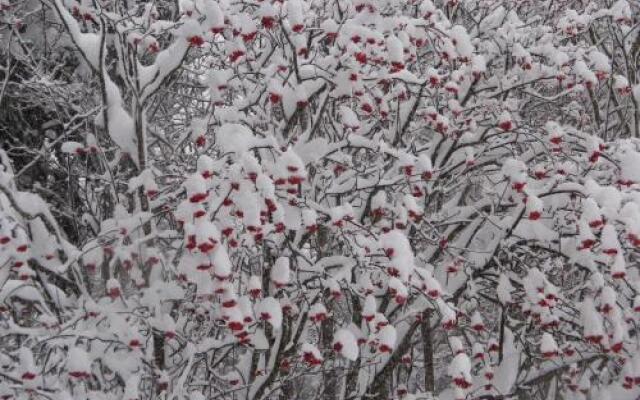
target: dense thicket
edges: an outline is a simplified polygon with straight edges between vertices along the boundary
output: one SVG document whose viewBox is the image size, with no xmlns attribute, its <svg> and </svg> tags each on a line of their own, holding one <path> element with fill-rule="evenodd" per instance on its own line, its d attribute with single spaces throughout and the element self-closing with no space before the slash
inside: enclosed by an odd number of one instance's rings
<svg viewBox="0 0 640 400">
<path fill-rule="evenodd" d="M 0 0 L 0 399 L 430 399 L 635 399 L 640 393 L 638 326 L 640 319 L 640 24 L 638 3 L 626 1 L 426 0 L 212 0 L 150 1 Z"/>
</svg>

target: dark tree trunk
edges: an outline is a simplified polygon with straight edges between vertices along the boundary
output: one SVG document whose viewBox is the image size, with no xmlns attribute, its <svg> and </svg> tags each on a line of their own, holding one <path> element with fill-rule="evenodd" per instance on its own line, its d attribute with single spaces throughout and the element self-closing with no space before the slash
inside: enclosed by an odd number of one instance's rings
<svg viewBox="0 0 640 400">
<path fill-rule="evenodd" d="M 324 400 L 332 400 L 337 399 L 337 396 L 340 391 L 340 385 L 337 372 L 334 368 L 326 368 L 323 374 L 324 386 L 323 396 Z M 334 324 L 334 318 L 327 318 L 322 324 L 321 328 L 322 344 L 324 349 L 331 349 L 333 340 Z M 333 301 L 327 303 L 327 311 L 331 316 L 333 305 Z M 335 366 L 335 357 L 333 360 Z"/>
<path fill-rule="evenodd" d="M 424 369 L 425 369 L 424 376 L 424 381 L 425 391 L 433 393 L 435 389 L 434 370 L 433 347 L 433 342 L 431 322 L 431 310 L 424 312 L 424 317 L 421 328 L 423 349 Z"/>
</svg>

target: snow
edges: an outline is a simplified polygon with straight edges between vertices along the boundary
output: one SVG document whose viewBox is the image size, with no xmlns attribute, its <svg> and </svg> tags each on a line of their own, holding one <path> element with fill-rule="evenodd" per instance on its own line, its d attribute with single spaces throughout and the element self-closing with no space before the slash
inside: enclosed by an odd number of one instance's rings
<svg viewBox="0 0 640 400">
<path fill-rule="evenodd" d="M 471 371 L 471 362 L 468 356 L 464 353 L 458 353 L 452 360 L 449 366 L 448 370 L 448 374 L 455 380 L 460 380 L 464 382 L 470 383 L 472 382 Z"/>
<path fill-rule="evenodd" d="M 281 306 L 279 301 L 272 297 L 266 297 L 257 305 L 255 309 L 257 317 L 260 319 L 266 320 L 273 328 L 277 330 L 281 327 L 283 315 Z"/>
<path fill-rule="evenodd" d="M 287 0 L 286 5 L 287 17 L 290 22 L 291 27 L 296 31 L 296 26 L 300 25 L 304 26 L 304 13 L 302 4 L 300 0 Z"/>
<path fill-rule="evenodd" d="M 257 140 L 254 136 L 250 129 L 243 125 L 237 124 L 224 124 L 218 128 L 216 132 L 216 140 L 221 146 L 224 152 L 230 152 L 238 154 L 241 154 L 245 152 L 255 145 Z"/>
<path fill-rule="evenodd" d="M 427 273 L 424 277 L 424 283 L 427 295 L 434 299 L 438 298 L 443 295 L 443 291 L 440 282 L 436 279 L 435 279 L 431 273 Z"/>
<path fill-rule="evenodd" d="M 227 252 L 224 247 L 220 246 L 215 250 L 213 262 L 214 266 L 214 276 L 221 280 L 230 278 L 232 271 L 232 264 Z"/>
<path fill-rule="evenodd" d="M 70 375 L 74 376 L 80 374 L 80 378 L 90 376 L 91 372 L 91 362 L 88 353 L 84 350 L 78 347 L 74 347 L 69 350 L 67 357 L 67 362 L 66 367 Z"/>
<path fill-rule="evenodd" d="M 379 191 L 379 192 L 375 194 L 372 198 L 371 203 L 371 208 L 374 213 L 376 211 L 374 210 L 379 210 L 383 211 L 386 207 L 387 203 L 387 196 L 385 192 L 383 191 Z"/>
<path fill-rule="evenodd" d="M 318 217 L 316 212 L 315 210 L 305 209 L 307 210 L 302 210 L 302 216 L 301 214 L 302 224 L 307 228 L 311 228 L 315 226 L 317 222 Z M 294 224 L 288 224 L 286 225 L 292 227 L 292 230 L 293 229 L 298 226 Z"/>
<path fill-rule="evenodd" d="M 139 375 L 131 375 L 126 382 L 124 394 L 123 399 L 130 400 L 135 399 L 139 397 L 139 392 L 138 388 L 139 384 Z"/>
<path fill-rule="evenodd" d="M 615 256 L 621 249 L 616 230 L 611 224 L 607 224 L 602 228 L 601 241 L 602 251 L 606 253 L 612 252 Z"/>
<path fill-rule="evenodd" d="M 509 158 L 503 163 L 502 170 L 503 175 L 513 182 L 521 182 L 526 181 L 526 173 L 527 169 L 525 164 L 520 160 Z"/>
<path fill-rule="evenodd" d="M 345 358 L 351 361 L 356 361 L 357 357 L 358 359 L 359 350 L 356 338 L 351 330 L 343 328 L 335 332 L 334 336 L 333 347 L 338 352 Z"/>
<path fill-rule="evenodd" d="M 504 305 L 508 304 L 512 302 L 512 293 L 514 289 L 509 279 L 505 274 L 501 274 L 498 283 L 496 291 L 499 301 Z"/>
<path fill-rule="evenodd" d="M 187 193 L 188 198 L 198 194 L 207 193 L 207 183 L 203 177 L 199 174 L 193 174 L 184 181 L 183 185 Z"/>
<path fill-rule="evenodd" d="M 360 127 L 360 122 L 358 117 L 356 113 L 350 108 L 345 106 L 341 106 L 340 109 L 341 121 L 345 127 L 354 130 L 358 130 Z"/>
<path fill-rule="evenodd" d="M 616 293 L 614 289 L 610 286 L 605 286 L 602 290 L 602 291 L 600 295 L 600 303 L 602 306 L 611 307 L 616 307 Z M 605 313 L 605 310 L 601 310 L 601 312 Z"/>
<path fill-rule="evenodd" d="M 449 337 L 449 344 L 451 348 L 453 354 L 457 354 L 462 353 L 465 351 L 464 345 L 459 337 L 451 336 L 453 337 Z"/>
<path fill-rule="evenodd" d="M 241 331 L 244 327 L 244 317 L 242 311 L 239 306 L 236 304 L 230 307 L 223 307 L 222 315 L 224 320 L 227 322 L 227 327 L 232 331 Z"/>
<path fill-rule="evenodd" d="M 272 268 L 270 276 L 271 280 L 278 286 L 283 286 L 289 283 L 290 278 L 290 274 L 289 259 L 286 257 L 279 257 L 276 261 Z"/>
<path fill-rule="evenodd" d="M 206 80 L 209 86 L 214 90 L 224 90 L 221 88 L 229 86 L 230 81 L 233 77 L 233 71 L 228 69 L 212 69 L 207 72 L 207 78 Z M 201 122 L 206 123 L 206 120 Z"/>
<path fill-rule="evenodd" d="M 319 364 L 324 360 L 318 348 L 314 345 L 310 343 L 303 343 L 301 347 L 301 352 L 306 361 L 312 365 Z"/>
<path fill-rule="evenodd" d="M 265 334 L 263 330 L 261 329 L 257 329 L 250 337 L 252 346 L 257 350 L 268 350 L 269 348 L 269 344 Z"/>
<path fill-rule="evenodd" d="M 55 3 L 57 11 L 62 18 L 72 38 L 72 39 L 79 48 L 89 64 L 93 69 L 97 69 L 100 62 L 99 58 L 100 42 L 100 38 L 97 34 L 91 33 L 82 33 L 80 27 L 77 22 L 67 10 L 60 0 L 56 0 Z"/>
<path fill-rule="evenodd" d="M 411 215 L 415 218 L 420 218 L 423 214 L 423 210 L 421 206 L 419 206 L 414 196 L 410 194 L 406 194 L 403 198 L 403 204 L 409 213 Z"/>
<path fill-rule="evenodd" d="M 480 331 L 485 329 L 484 321 L 483 320 L 481 314 L 477 311 L 476 311 L 471 315 L 470 326 L 475 330 L 476 330 Z"/>
<path fill-rule="evenodd" d="M 545 332 L 542 336 L 540 344 L 540 352 L 545 356 L 549 357 L 557 354 L 558 350 L 558 346 L 555 340 L 551 334 Z"/>
<path fill-rule="evenodd" d="M 599 185 L 592 179 L 586 179 L 584 185 L 584 192 L 595 200 L 601 208 L 602 214 L 608 219 L 613 219 L 616 217 L 621 206 L 622 198 L 621 193 L 614 187 L 608 186 L 604 187 Z"/>
<path fill-rule="evenodd" d="M 324 286 L 328 289 L 329 293 L 336 298 L 340 298 L 342 294 L 342 290 L 337 280 L 331 277 L 325 280 L 324 279 L 323 286 Z"/>
<path fill-rule="evenodd" d="M 109 135 L 115 144 L 137 164 L 139 164 L 137 148 L 137 141 L 135 124 L 131 116 L 122 106 L 122 98 L 120 90 L 112 80 L 108 76 L 104 76 L 104 80 L 107 97 L 107 109 L 108 129 Z"/>
<path fill-rule="evenodd" d="M 293 173 L 300 175 L 304 177 L 305 175 L 305 168 L 304 164 L 301 159 L 292 148 L 288 148 L 281 156 L 278 161 L 286 168 L 288 172 Z"/>
<path fill-rule="evenodd" d="M 431 174 L 433 173 L 433 166 L 431 160 L 431 159 L 427 154 L 423 153 L 418 157 L 418 165 L 420 169 L 420 172 L 424 174 L 424 173 Z"/>
<path fill-rule="evenodd" d="M 631 8 L 627 0 L 618 0 L 612 5 L 610 9 L 611 15 L 614 19 L 614 20 L 618 22 L 631 21 Z"/>
<path fill-rule="evenodd" d="M 620 176 L 622 180 L 629 181 L 636 183 L 640 182 L 640 153 L 636 151 L 629 150 L 622 155 L 620 163 L 620 167 L 621 171 Z"/>
<path fill-rule="evenodd" d="M 380 245 L 381 247 L 390 259 L 390 267 L 396 270 L 399 276 L 402 281 L 407 281 L 413 269 L 413 253 L 406 237 L 401 231 L 394 230 L 382 235 L 380 239 Z"/>
<path fill-rule="evenodd" d="M 406 287 L 399 279 L 395 277 L 391 277 L 388 282 L 388 286 L 389 290 L 392 294 L 396 303 L 400 304 L 404 304 L 408 297 L 408 291 Z"/>
<path fill-rule="evenodd" d="M 602 214 L 600 209 L 597 203 L 592 198 L 588 198 L 583 201 L 583 218 L 585 218 L 590 227 L 594 226 L 595 224 L 602 224 Z M 594 227 L 598 227 L 601 225 L 598 225 Z"/>
<path fill-rule="evenodd" d="M 479 77 L 481 75 L 485 73 L 487 68 L 486 66 L 486 62 L 485 58 L 481 55 L 474 55 L 472 59 L 471 67 L 472 73 Z"/>
<path fill-rule="evenodd" d="M 260 6 L 257 12 L 257 16 L 258 15 L 264 20 L 265 17 L 275 18 L 277 15 L 277 11 L 275 7 L 269 3 L 263 2 Z M 321 25 L 321 29 L 325 29 L 322 27 Z"/>
<path fill-rule="evenodd" d="M 77 154 L 84 151 L 84 145 L 80 143 L 76 142 L 68 141 L 70 142 L 64 142 L 61 147 L 61 151 L 68 154 Z"/>
<path fill-rule="evenodd" d="M 419 10 L 422 17 L 430 16 L 435 14 L 438 9 L 435 6 L 431 0 L 422 0 L 420 3 Z"/>
<path fill-rule="evenodd" d="M 247 284 L 247 290 L 248 292 L 254 294 L 252 293 L 261 294 L 262 292 L 262 281 L 260 277 L 255 275 L 252 275 L 249 279 L 248 283 Z"/>
<path fill-rule="evenodd" d="M 393 63 L 404 64 L 404 50 L 402 42 L 395 36 L 391 35 L 386 39 L 386 43 L 389 59 Z"/>
<path fill-rule="evenodd" d="M 621 279 L 626 277 L 627 273 L 626 263 L 623 256 L 620 253 L 616 255 L 610 271 L 612 277 L 617 279 Z"/>
<path fill-rule="evenodd" d="M 505 330 L 503 345 L 503 360 L 495 370 L 495 379 L 493 383 L 498 391 L 501 393 L 510 393 L 515 385 L 518 374 L 518 367 L 521 355 L 520 351 L 515 344 L 513 332 L 508 327 Z"/>
<path fill-rule="evenodd" d="M 324 304 L 322 303 L 314 303 L 310 308 L 308 313 L 309 317 L 312 321 L 318 322 L 323 320 L 326 319 L 327 315 L 327 310 Z"/>
<path fill-rule="evenodd" d="M 608 57 L 603 53 L 599 51 L 594 49 L 589 54 L 589 58 L 595 70 L 600 72 L 609 73 L 611 69 L 610 66 L 610 61 Z"/>
<path fill-rule="evenodd" d="M 480 360 L 484 359 L 485 355 L 485 348 L 482 343 L 477 342 L 473 344 L 472 349 L 472 354 L 474 359 Z"/>
<path fill-rule="evenodd" d="M 395 349 L 397 338 L 397 331 L 393 325 L 386 325 L 380 330 L 376 336 L 376 338 L 379 344 L 378 350 L 383 353 L 389 353 Z"/>
<path fill-rule="evenodd" d="M 582 304 L 582 308 L 581 315 L 583 327 L 584 335 L 587 339 L 592 338 L 594 340 L 598 340 L 604 335 L 602 318 L 596 309 L 592 299 L 586 298 Z"/>
<path fill-rule="evenodd" d="M 46 305 L 46 303 L 40 292 L 36 287 L 21 280 L 16 280 L 10 279 L 5 282 L 0 291 L 0 302 L 5 302 L 7 299 L 15 297 L 19 298 L 25 301 L 36 302 Z M 52 284 L 48 284 L 47 287 L 48 292 L 52 294 L 56 301 L 61 305 L 65 307 L 69 306 L 72 304 L 65 293 L 58 287 Z"/>
<path fill-rule="evenodd" d="M 216 30 L 221 28 L 225 25 L 224 20 L 224 14 L 220 6 L 217 1 L 211 0 L 205 0 L 201 1 L 197 1 L 198 10 L 205 15 L 205 22 L 202 24 L 209 28 L 206 30 Z"/>
<path fill-rule="evenodd" d="M 377 311 L 377 306 L 375 298 L 372 294 L 370 294 L 365 297 L 362 314 L 365 319 L 367 320 L 372 319 L 375 315 Z"/>
<path fill-rule="evenodd" d="M 32 351 L 27 347 L 20 347 L 18 351 L 19 361 L 19 369 L 20 377 L 24 385 L 28 388 L 32 386 L 37 379 L 38 373 L 34 359 Z"/>
<path fill-rule="evenodd" d="M 240 397 L 301 396 L 299 387 L 285 394 L 283 375 L 300 376 L 300 388 L 320 389 L 328 369 L 356 366 L 357 383 L 337 397 L 364 398 L 379 383 L 393 389 L 386 397 L 453 399 L 539 389 L 538 378 L 557 368 L 568 369 L 564 382 L 584 391 L 572 397 L 634 399 L 640 389 L 620 386 L 639 377 L 635 324 L 640 312 L 636 253 L 640 242 L 639 148 L 633 111 L 640 89 L 625 68 L 625 53 L 635 38 L 633 3 L 596 1 L 582 9 L 548 10 L 528 1 L 511 8 L 507 2 L 441 1 L 357 0 L 329 5 L 300 0 L 241 2 L 229 0 L 180 0 L 173 16 L 149 3 L 130 15 L 76 0 L 54 0 L 64 40 L 48 49 L 52 61 L 79 58 L 54 86 L 47 80 L 55 63 L 39 63 L 37 79 L 21 83 L 47 88 L 29 102 L 56 100 L 68 82 L 75 98 L 70 113 L 63 98 L 55 121 L 42 121 L 42 148 L 19 123 L 12 132 L 24 148 L 0 150 L 0 320 L 4 334 L 18 334 L 31 357 L 19 357 L 18 345 L 0 352 L 0 365 L 20 381 L 0 388 L 12 395 L 45 393 L 52 398 L 152 398 L 158 384 L 168 383 L 164 397 L 208 399 L 225 393 Z M 431 323 L 438 345 L 433 348 L 437 389 L 431 397 L 414 386 L 424 348 L 415 324 Z M 54 177 L 32 175 L 31 165 L 54 162 L 63 164 Z M 153 333 L 165 333 L 165 367 L 157 366 Z M 104 367 L 89 386 L 80 381 L 99 357 Z M 379 372 L 387 366 L 393 379 L 401 369 L 407 382 L 381 382 Z M 210 380 L 198 380 L 201 358 L 211 358 Z M 412 354 L 395 354 L 400 343 L 412 343 Z M 103 42 L 102 21 L 116 22 Z M 91 109 L 90 90 L 105 108 Z M 36 58 L 41 42 L 28 41 Z M 144 213 L 138 189 L 150 202 Z M 16 153 L 36 158 L 17 163 Z M 15 8 L 4 12 L 20 17 L 25 11 Z M 479 17 L 459 13 L 469 6 Z M 598 38 L 595 45 L 588 40 L 592 29 Z M 68 135 L 56 135 L 58 123 Z M 25 95 L 17 85 L 12 95 Z M 567 395 L 554 390 L 547 397 Z"/>
<path fill-rule="evenodd" d="M 589 85 L 595 85 L 597 81 L 596 75 L 589 68 L 583 60 L 577 60 L 573 68 L 576 75 L 581 78 L 583 82 Z"/>
<path fill-rule="evenodd" d="M 451 28 L 450 32 L 450 36 L 455 42 L 456 51 L 461 58 L 471 59 L 474 52 L 474 48 L 472 44 L 469 36 L 466 29 L 460 25 L 456 25 Z"/>
</svg>

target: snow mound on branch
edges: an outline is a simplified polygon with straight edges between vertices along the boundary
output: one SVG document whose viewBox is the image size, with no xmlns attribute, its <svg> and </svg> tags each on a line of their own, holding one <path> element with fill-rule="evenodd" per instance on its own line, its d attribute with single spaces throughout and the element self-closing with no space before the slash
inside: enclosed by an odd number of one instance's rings
<svg viewBox="0 0 640 400">
<path fill-rule="evenodd" d="M 620 162 L 621 172 L 621 178 L 624 180 L 630 181 L 635 183 L 640 182 L 640 153 L 633 151 L 627 151 L 621 158 L 621 164 Z M 639 92 L 640 95 L 640 89 Z"/>
<path fill-rule="evenodd" d="M 300 141 L 296 143 L 293 149 L 295 153 L 299 155 L 299 156 L 305 164 L 308 163 L 314 162 L 320 159 L 329 151 L 330 147 L 327 139 L 323 138 L 317 138 L 312 140 L 304 142 Z"/>
<path fill-rule="evenodd" d="M 42 304 L 46 304 L 45 300 L 39 290 L 35 287 L 26 283 L 21 280 L 8 280 L 0 290 L 0 302 L 4 302 L 9 298 L 17 297 L 25 301 L 38 302 Z M 72 305 L 71 301 L 61 289 L 51 284 L 47 284 L 47 289 L 57 303 L 64 307 L 68 307 Z"/>
<path fill-rule="evenodd" d="M 137 143 L 134 120 L 123 107 L 123 102 L 120 90 L 112 80 L 105 76 L 105 89 L 107 96 L 107 107 L 108 129 L 109 134 L 114 143 L 120 148 L 122 152 L 128 154 L 135 163 L 139 166 L 139 161 L 137 155 Z"/>
<path fill-rule="evenodd" d="M 499 366 L 495 368 L 495 377 L 494 384 L 499 393 L 510 393 L 516 381 L 519 369 L 518 367 L 520 359 L 520 351 L 516 346 L 513 333 L 510 329 L 506 328 L 504 333 L 503 350 L 503 359 Z"/>
<path fill-rule="evenodd" d="M 359 351 L 357 341 L 353 333 L 348 329 L 340 329 L 335 333 L 334 338 L 334 342 L 333 346 L 334 350 L 350 361 L 354 361 L 357 359 Z"/>
<path fill-rule="evenodd" d="M 239 155 L 247 151 L 252 148 L 262 146 L 270 146 L 273 144 L 270 140 L 256 137 L 252 131 L 247 127 L 243 125 L 234 123 L 227 123 L 219 127 L 216 133 L 216 141 L 220 146 L 223 152 L 228 153 L 235 153 Z"/>
</svg>

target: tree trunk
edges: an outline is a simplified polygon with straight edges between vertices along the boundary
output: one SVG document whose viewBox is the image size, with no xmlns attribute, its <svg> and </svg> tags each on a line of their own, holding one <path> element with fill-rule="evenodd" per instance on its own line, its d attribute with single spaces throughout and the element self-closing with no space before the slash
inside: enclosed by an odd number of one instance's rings
<svg viewBox="0 0 640 400">
<path fill-rule="evenodd" d="M 434 370 L 433 347 L 433 342 L 431 322 L 431 311 L 429 310 L 424 313 L 424 317 L 421 328 L 423 349 L 424 369 L 425 369 L 424 376 L 424 381 L 425 391 L 433 393 L 435 389 Z"/>
<path fill-rule="evenodd" d="M 358 384 L 360 368 L 361 364 L 361 359 L 359 356 L 356 361 L 349 364 L 348 371 L 346 378 L 345 385 L 345 398 L 349 398 L 351 394 L 356 392 L 358 388 Z M 361 317 L 362 310 L 359 299 L 356 295 L 352 295 L 351 299 L 351 303 L 353 310 L 353 321 L 356 326 L 361 326 L 362 320 L 362 315 Z M 355 277 L 354 279 L 352 283 L 355 283 Z"/>
<path fill-rule="evenodd" d="M 340 385 L 335 368 L 326 368 L 323 374 L 324 386 L 323 396 L 324 400 L 332 400 L 337 399 L 337 394 L 340 393 Z M 328 349 L 332 348 L 334 325 L 334 318 L 327 318 L 322 324 L 321 330 L 322 340 L 322 345 L 324 349 Z M 334 302 L 330 300 L 327 305 L 329 315 L 331 315 L 332 308 Z M 333 359 L 334 367 L 336 359 Z M 329 293 L 325 293 L 326 296 Z"/>
<path fill-rule="evenodd" d="M 368 394 L 367 398 L 375 400 L 387 400 L 392 397 L 389 392 L 389 388 L 392 382 L 395 368 L 405 353 L 409 350 L 412 338 L 419 324 L 416 320 L 411 326 L 406 333 L 402 341 L 398 344 L 396 349 L 391 357 L 380 372 L 376 374 L 368 390 Z"/>
<path fill-rule="evenodd" d="M 159 331 L 154 331 L 153 336 L 154 353 L 154 357 L 155 363 L 157 368 L 161 370 L 165 368 L 165 351 L 164 347 L 165 343 L 163 332 Z"/>
</svg>

